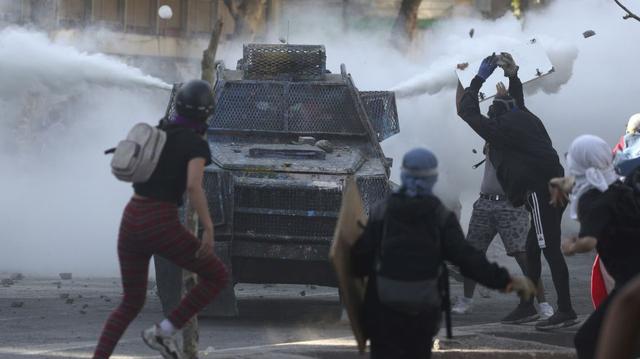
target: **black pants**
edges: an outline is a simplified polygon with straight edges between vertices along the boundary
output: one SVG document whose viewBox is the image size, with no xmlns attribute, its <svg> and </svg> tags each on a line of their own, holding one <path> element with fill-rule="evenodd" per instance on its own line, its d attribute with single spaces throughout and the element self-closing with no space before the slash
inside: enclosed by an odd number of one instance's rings
<svg viewBox="0 0 640 359">
<path fill-rule="evenodd" d="M 527 208 L 531 211 L 532 220 L 531 227 L 528 234 L 526 250 L 528 262 L 527 269 L 527 276 L 536 284 L 540 278 L 542 265 L 541 260 L 541 252 L 543 253 L 549 265 L 558 300 L 558 310 L 563 312 L 572 311 L 569 283 L 569 275 L 566 263 L 560 247 L 561 241 L 561 220 L 565 207 L 559 208 L 549 204 L 550 198 L 547 191 L 538 191 L 530 194 L 527 199 Z M 541 250 L 539 242 L 539 234 L 543 235 L 545 248 Z"/>
<path fill-rule="evenodd" d="M 604 320 L 606 312 L 618 290 L 614 290 L 609 295 L 594 312 L 590 315 L 577 332 L 575 336 L 574 341 L 577 353 L 579 359 L 590 359 L 595 357 L 596 347 L 600 333 L 600 330 Z"/>
<path fill-rule="evenodd" d="M 409 315 L 392 310 L 378 303 L 375 309 L 368 312 L 364 322 L 368 322 L 367 333 L 370 339 L 371 359 L 430 359 L 433 339 L 439 328 L 441 318 L 440 313 L 428 313 L 417 315 Z"/>
</svg>

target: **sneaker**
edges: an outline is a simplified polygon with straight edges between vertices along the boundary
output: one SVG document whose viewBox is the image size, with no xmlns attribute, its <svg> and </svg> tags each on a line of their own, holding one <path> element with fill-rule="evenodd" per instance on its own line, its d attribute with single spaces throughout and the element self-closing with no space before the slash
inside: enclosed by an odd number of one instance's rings
<svg viewBox="0 0 640 359">
<path fill-rule="evenodd" d="M 478 293 L 482 298 L 491 298 L 491 293 L 489 289 L 481 285 L 477 285 Z"/>
<path fill-rule="evenodd" d="M 543 303 L 539 303 L 539 309 L 538 311 L 540 315 L 540 319 L 543 320 L 549 319 L 554 314 L 554 310 L 552 306 L 547 302 L 541 302 Z"/>
<path fill-rule="evenodd" d="M 534 321 L 538 319 L 539 317 L 538 313 L 532 303 L 528 303 L 524 304 L 519 304 L 514 310 L 501 320 L 501 323 L 506 324 L 520 324 Z"/>
<path fill-rule="evenodd" d="M 472 308 L 473 300 L 472 298 L 460 297 L 458 297 L 454 306 L 451 308 L 451 312 L 457 314 L 467 314 L 472 312 Z"/>
<path fill-rule="evenodd" d="M 572 310 L 569 312 L 563 312 L 559 311 L 554 313 L 551 317 L 545 320 L 538 322 L 535 327 L 538 330 L 544 331 L 549 330 L 567 327 L 577 324 L 578 322 L 576 313 Z"/>
<path fill-rule="evenodd" d="M 179 350 L 175 336 L 168 336 L 162 334 L 158 325 L 155 325 L 150 328 L 142 332 L 141 335 L 143 340 L 150 348 L 160 352 L 160 353 L 164 359 L 183 359 L 183 353 Z"/>
</svg>

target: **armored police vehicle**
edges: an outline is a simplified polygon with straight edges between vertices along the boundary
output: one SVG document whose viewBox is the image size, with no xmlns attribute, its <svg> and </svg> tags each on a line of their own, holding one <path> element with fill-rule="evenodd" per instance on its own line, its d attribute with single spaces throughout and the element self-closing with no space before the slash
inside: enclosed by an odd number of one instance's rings
<svg viewBox="0 0 640 359">
<path fill-rule="evenodd" d="M 219 63 L 214 87 L 216 107 L 210 120 L 207 136 L 214 163 L 206 168 L 204 184 L 215 229 L 216 253 L 229 265 L 233 283 L 279 283 L 336 286 L 336 279 L 328 260 L 328 253 L 341 202 L 343 186 L 348 176 L 355 179 L 367 208 L 388 194 L 391 160 L 384 155 L 379 142 L 399 132 L 399 127 L 394 93 L 385 91 L 359 91 L 343 64 L 339 73 L 331 73 L 326 68 L 325 46 L 249 44 L 244 46 L 243 55 L 234 71 Z M 158 286 L 165 309 L 177 302 L 178 286 L 166 282 L 170 276 L 167 268 L 159 268 Z M 212 311 L 219 314 L 228 314 L 236 309 L 232 289 L 212 305 Z M 166 117 L 174 116 L 173 96 L 180 85 L 175 85 Z"/>
</svg>

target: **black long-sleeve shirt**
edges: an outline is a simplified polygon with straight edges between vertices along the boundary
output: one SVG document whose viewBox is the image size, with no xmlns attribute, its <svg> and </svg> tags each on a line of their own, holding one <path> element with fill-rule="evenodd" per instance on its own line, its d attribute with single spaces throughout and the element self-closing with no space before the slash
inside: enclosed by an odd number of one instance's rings
<svg viewBox="0 0 640 359">
<path fill-rule="evenodd" d="M 391 235 L 401 229 L 396 227 L 410 227 L 423 232 L 425 237 L 432 233 L 439 224 L 437 208 L 442 205 L 438 198 L 431 196 L 415 199 L 410 198 L 400 194 L 395 194 L 377 205 L 372 209 L 370 218 L 361 237 L 352 250 L 352 260 L 354 272 L 360 276 L 371 276 L 375 270 L 376 256 L 382 240 L 384 216 L 387 210 L 387 233 Z M 431 259 L 432 263 L 426 269 L 423 265 L 413 271 L 407 262 L 390 263 L 386 265 L 401 268 L 396 272 L 404 272 L 404 279 L 411 280 L 437 273 L 442 261 L 448 261 L 460 267 L 462 274 L 488 287 L 496 289 L 504 289 L 510 281 L 510 276 L 507 270 L 494 263 L 489 262 L 484 254 L 468 244 L 456 216 L 449 211 L 444 227 L 440 229 L 440 253 L 434 255 L 426 246 L 424 254 L 414 250 L 409 254 L 427 260 Z M 369 286 L 374 285 L 374 280 L 369 280 Z M 369 287 L 367 293 L 376 292 Z"/>
<path fill-rule="evenodd" d="M 510 201 L 513 205 L 518 206 L 523 204 L 527 192 L 534 191 L 547 191 L 547 183 L 551 178 L 562 176 L 564 172 L 550 138 L 542 121 L 528 110 L 525 105 L 521 81 L 516 77 L 510 78 L 509 92 L 516 102 L 519 109 L 507 112 L 494 118 L 487 118 L 481 114 L 478 98 L 478 93 L 485 80 L 477 76 L 472 81 L 470 86 L 465 90 L 458 107 L 458 114 L 478 135 L 491 144 L 490 155 L 492 163 L 496 169 L 498 178 Z"/>
</svg>

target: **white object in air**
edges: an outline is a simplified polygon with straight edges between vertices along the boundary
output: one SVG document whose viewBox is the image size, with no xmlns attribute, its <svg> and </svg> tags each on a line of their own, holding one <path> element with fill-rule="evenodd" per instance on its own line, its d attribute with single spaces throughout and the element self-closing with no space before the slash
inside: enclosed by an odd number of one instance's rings
<svg viewBox="0 0 640 359">
<path fill-rule="evenodd" d="M 519 66 L 518 75 L 523 84 L 539 79 L 553 72 L 554 68 L 544 49 L 536 39 L 532 39 L 525 44 L 510 48 L 496 49 L 495 53 L 506 52 L 510 53 L 518 66 Z M 479 95 L 480 102 L 491 98 L 496 95 L 496 86 L 499 81 L 508 84 L 508 79 L 504 77 L 504 72 L 499 66 L 490 77 L 486 80 L 481 89 Z M 463 70 L 457 69 L 456 71 L 459 79 L 464 88 L 468 87 L 473 79 L 476 75 L 483 58 L 474 60 L 469 62 L 469 66 Z"/>
<path fill-rule="evenodd" d="M 172 18 L 173 14 L 171 7 L 167 5 L 162 5 L 158 10 L 158 16 L 162 19 L 167 20 Z"/>
</svg>

